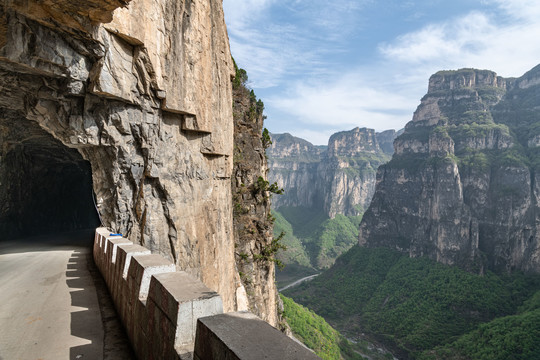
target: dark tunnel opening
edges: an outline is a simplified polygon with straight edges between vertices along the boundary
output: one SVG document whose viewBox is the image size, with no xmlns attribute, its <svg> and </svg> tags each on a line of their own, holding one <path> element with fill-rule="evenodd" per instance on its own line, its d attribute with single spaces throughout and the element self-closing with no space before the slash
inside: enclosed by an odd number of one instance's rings
<svg viewBox="0 0 540 360">
<path fill-rule="evenodd" d="M 93 201 L 92 182 L 92 173 L 90 163 L 84 159 L 78 151 L 67 147 L 44 130 L 35 122 L 20 118 L 15 121 L 9 116 L 2 116 L 0 120 L 0 209 L 0 239 L 12 239 L 29 236 L 50 234 L 98 227 L 100 223 Z"/>
</svg>

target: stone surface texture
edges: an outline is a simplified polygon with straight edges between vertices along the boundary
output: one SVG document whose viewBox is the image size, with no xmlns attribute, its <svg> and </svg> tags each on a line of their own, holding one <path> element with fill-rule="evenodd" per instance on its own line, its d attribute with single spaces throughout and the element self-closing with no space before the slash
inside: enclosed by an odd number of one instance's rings
<svg viewBox="0 0 540 360">
<path fill-rule="evenodd" d="M 332 218 L 339 214 L 354 216 L 362 214 L 368 207 L 374 192 L 376 171 L 379 165 L 389 160 L 393 150 L 392 143 L 397 134 L 393 129 L 378 134 L 373 129 L 359 128 L 348 131 L 339 132 L 331 136 L 327 147 L 315 146 L 302 139 L 294 137 L 289 134 L 272 134 L 273 143 L 268 150 L 270 172 L 269 176 L 270 182 L 276 182 L 281 187 L 285 189 L 284 195 L 276 197 L 273 204 L 275 208 L 287 206 L 321 207 L 328 216 Z"/>
<path fill-rule="evenodd" d="M 176 267 L 198 278 L 207 286 L 221 295 L 225 311 L 235 311 L 247 296 L 237 302 L 237 294 L 241 294 L 239 275 L 235 263 L 231 179 L 233 167 L 233 123 L 231 78 L 234 73 L 221 1 L 161 0 L 138 0 L 130 1 L 96 0 L 76 2 L 63 0 L 34 1 L 30 0 L 9 0 L 0 5 L 0 173 L 0 200 L 8 199 L 0 205 L 0 225 L 7 227 L 11 218 L 25 214 L 15 213 L 17 201 L 9 200 L 11 192 L 3 179 L 10 179 L 10 166 L 5 159 L 27 157 L 31 148 L 34 155 L 45 148 L 43 159 L 31 158 L 27 163 L 41 161 L 45 164 L 62 150 L 71 153 L 60 158 L 59 163 L 81 162 L 89 165 L 102 224 L 171 261 Z M 269 267 L 253 281 L 269 281 L 261 287 L 261 295 L 250 299 L 260 315 L 271 322 L 274 311 L 273 268 Z M 261 299 L 264 288 L 268 286 L 267 299 Z"/>
<path fill-rule="evenodd" d="M 197 318 L 224 313 L 221 297 L 197 279 L 183 271 L 176 271 L 173 264 L 158 254 L 140 254 L 142 248 L 118 236 L 109 236 L 110 232 L 105 228 L 96 228 L 93 249 L 94 260 L 104 278 L 109 291 L 113 298 L 117 312 L 121 320 L 138 359 L 176 359 L 193 352 Z M 114 247 L 117 247 L 116 257 L 112 257 Z M 127 277 L 122 276 L 127 267 Z M 131 261 L 128 261 L 128 254 L 131 254 Z"/>
<path fill-rule="evenodd" d="M 520 270 L 534 272 L 540 272 L 540 218 L 538 176 L 539 170 L 537 138 L 540 132 L 538 119 L 540 67 L 536 67 L 518 79 L 505 79 L 490 71 L 468 69 L 438 72 L 430 78 L 428 91 L 402 135 L 394 141 L 395 153 L 391 161 L 378 169 L 375 196 L 361 223 L 359 241 L 364 246 L 387 246 L 408 253 L 412 256 L 426 256 L 446 264 L 454 264 L 476 272 L 482 272 L 488 269 L 499 271 Z"/>
<path fill-rule="evenodd" d="M 236 264 L 240 275 L 237 290 L 237 310 L 249 310 L 274 326 L 278 326 L 283 320 L 278 318 L 277 303 L 280 301 L 274 279 L 275 273 L 275 263 L 264 254 L 271 245 L 273 238 L 273 225 L 270 210 L 272 195 L 269 191 L 260 188 L 259 178 L 266 182 L 268 172 L 267 161 L 262 136 L 264 115 L 260 100 L 256 100 L 245 85 L 240 82 L 236 82 L 233 88 L 234 139 L 234 165 L 232 179 L 235 249 Z"/>
<path fill-rule="evenodd" d="M 271 360 L 292 359 L 302 360 L 321 359 L 312 351 L 293 339 L 287 337 L 252 314 L 247 312 L 237 312 L 200 318 L 197 323 L 197 337 L 195 342 L 194 359 L 199 360 L 230 359 L 230 360 L 265 359 Z"/>
</svg>

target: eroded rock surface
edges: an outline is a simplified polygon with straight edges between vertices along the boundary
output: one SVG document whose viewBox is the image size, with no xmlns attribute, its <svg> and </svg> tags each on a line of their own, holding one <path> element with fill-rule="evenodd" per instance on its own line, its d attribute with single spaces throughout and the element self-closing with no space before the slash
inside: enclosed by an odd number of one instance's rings
<svg viewBox="0 0 540 360">
<path fill-rule="evenodd" d="M 340 132 L 332 135 L 326 147 L 315 146 L 304 140 L 288 134 L 272 134 L 273 143 L 268 150 L 270 171 L 269 179 L 285 189 L 284 195 L 275 198 L 273 206 L 277 208 L 284 206 L 300 206 L 322 208 L 327 215 L 332 218 L 339 214 L 350 216 L 355 216 L 363 213 L 368 207 L 374 192 L 376 171 L 379 165 L 389 160 L 393 150 L 391 145 L 396 135 L 393 129 L 378 134 L 373 129 L 356 128 L 352 130 Z"/>
<path fill-rule="evenodd" d="M 376 190 L 371 204 L 363 219 L 360 229 L 360 244 L 367 246 L 387 246 L 417 256 L 425 255 L 443 263 L 459 265 L 467 269 L 483 272 L 486 268 L 502 271 L 522 270 L 540 272 L 540 222 L 538 178 L 540 149 L 536 140 L 540 131 L 538 108 L 540 104 L 539 90 L 540 68 L 537 67 L 518 79 L 507 79 L 497 76 L 494 72 L 469 69 L 440 72 L 430 78 L 428 91 L 402 135 L 395 140 L 395 153 L 391 161 L 378 169 Z"/>
<path fill-rule="evenodd" d="M 249 310 L 276 327 L 279 322 L 276 304 L 280 301 L 274 279 L 275 275 L 274 254 L 270 254 L 273 240 L 273 221 L 270 212 L 271 198 L 272 194 L 266 189 L 268 169 L 265 153 L 265 144 L 262 137 L 263 127 L 263 105 L 261 100 L 257 101 L 255 95 L 249 91 L 239 80 L 233 90 L 234 132 L 235 145 L 234 152 L 234 164 L 232 180 L 235 246 L 235 255 L 237 267 L 240 275 L 241 284 L 238 288 L 239 310 Z"/>
<path fill-rule="evenodd" d="M 96 0 L 80 2 L 59 0 L 43 1 L 12 1 L 0 4 L 0 105 L 1 173 L 9 172 L 4 163 L 16 148 L 28 146 L 45 146 L 38 138 L 48 135 L 64 147 L 77 150 L 90 165 L 94 190 L 103 224 L 173 261 L 179 269 L 188 271 L 222 296 L 225 311 L 236 310 L 239 278 L 234 259 L 231 180 L 233 147 L 233 131 L 231 77 L 234 72 L 220 0 L 192 1 L 187 0 L 135 1 Z M 9 218 L 11 207 L 1 206 L 0 219 Z M 0 183 L 0 199 L 6 199 L 6 183 Z M 264 302 L 265 312 L 270 314 L 273 304 Z"/>
</svg>

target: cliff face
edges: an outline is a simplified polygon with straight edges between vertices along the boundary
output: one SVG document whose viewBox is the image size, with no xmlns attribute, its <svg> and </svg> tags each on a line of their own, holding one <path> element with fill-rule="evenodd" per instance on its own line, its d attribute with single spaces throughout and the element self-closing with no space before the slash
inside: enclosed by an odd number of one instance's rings
<svg viewBox="0 0 540 360">
<path fill-rule="evenodd" d="M 356 128 L 350 131 L 339 132 L 330 137 L 327 148 L 316 147 L 306 141 L 287 134 L 278 134 L 272 135 L 273 143 L 268 151 L 270 172 L 269 178 L 271 182 L 277 182 L 279 186 L 285 189 L 284 195 L 276 197 L 273 206 L 277 208 L 284 206 L 294 206 L 317 207 L 323 208 L 325 213 L 332 218 L 339 214 L 354 216 L 362 214 L 369 204 L 374 191 L 376 168 L 389 159 L 391 152 L 389 147 L 395 136 L 394 129 L 377 134 L 373 129 Z"/>
<path fill-rule="evenodd" d="M 173 261 L 179 269 L 191 273 L 223 297 L 225 311 L 234 310 L 247 302 L 234 261 L 234 247 L 231 182 L 233 146 L 233 128 L 231 78 L 234 70 L 229 48 L 221 1 L 192 1 L 162 0 L 154 2 L 138 1 L 96 0 L 80 2 L 59 0 L 55 1 L 6 1 L 0 8 L 0 200 L 8 199 L 0 207 L 0 226 L 16 236 L 22 229 L 11 220 L 22 216 L 32 218 L 32 206 L 28 199 L 53 190 L 44 185 L 41 176 L 68 174 L 61 166 L 74 170 L 85 167 L 79 174 L 92 185 L 103 224 Z M 27 167 L 31 176 L 38 163 L 44 169 L 34 178 L 21 179 L 18 170 Z M 67 182 L 67 176 L 53 176 L 52 182 Z M 91 201 L 90 191 L 86 197 L 80 196 L 78 203 Z M 51 206 L 61 206 L 53 195 Z M 12 195 L 18 185 L 18 191 L 25 196 Z M 261 307 L 274 305 L 265 303 Z"/>
<path fill-rule="evenodd" d="M 540 271 L 540 244 L 538 199 L 539 149 L 536 141 L 540 128 L 538 118 L 540 69 L 538 67 L 518 79 L 505 79 L 497 76 L 494 72 L 468 69 L 440 72 L 430 78 L 428 91 L 402 135 L 395 140 L 395 153 L 391 161 L 378 169 L 376 190 L 372 202 L 361 223 L 359 241 L 361 245 L 391 247 L 415 256 L 425 255 L 445 264 L 455 264 L 474 271 L 482 271 L 486 266 L 491 269 L 509 271 L 516 269 L 536 272 Z"/>
<path fill-rule="evenodd" d="M 239 310 L 249 310 L 274 326 L 278 325 L 277 303 L 278 299 L 277 289 L 274 281 L 275 269 L 274 263 L 270 257 L 264 257 L 273 240 L 273 224 L 270 212 L 271 194 L 260 186 L 261 182 L 260 178 L 266 181 L 268 172 L 267 161 L 262 136 L 264 115 L 262 102 L 257 100 L 239 79 L 234 82 L 233 91 L 234 137 L 234 163 L 232 181 L 234 225 L 236 263 L 240 276 L 242 286 L 236 291 L 244 293 L 248 300 Z"/>
<path fill-rule="evenodd" d="M 270 182 L 277 182 L 280 187 L 285 189 L 285 193 L 275 198 L 273 202 L 273 207 L 277 208 L 281 206 L 295 206 L 304 205 L 308 207 L 320 206 L 322 199 L 319 193 L 315 191 L 314 185 L 317 180 L 317 169 L 322 159 L 322 150 L 307 141 L 286 133 L 284 134 L 271 134 L 272 144 L 267 150 Z"/>
</svg>

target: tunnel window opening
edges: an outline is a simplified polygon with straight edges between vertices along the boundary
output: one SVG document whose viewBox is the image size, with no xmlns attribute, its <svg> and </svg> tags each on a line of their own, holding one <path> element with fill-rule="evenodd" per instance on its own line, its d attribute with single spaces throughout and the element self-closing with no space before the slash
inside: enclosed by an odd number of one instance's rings
<svg viewBox="0 0 540 360">
<path fill-rule="evenodd" d="M 50 234 L 98 227 L 100 222 L 93 199 L 91 166 L 76 149 L 69 148 L 37 125 L 35 122 L 19 118 L 16 122 L 0 119 L 0 139 L 2 143 L 0 162 L 0 226 L 1 238 L 10 239 L 29 236 Z"/>
</svg>

